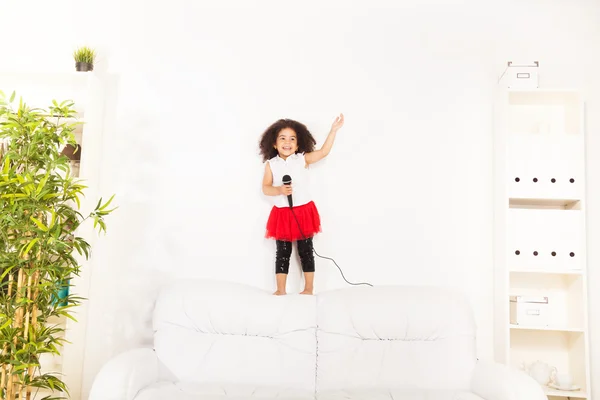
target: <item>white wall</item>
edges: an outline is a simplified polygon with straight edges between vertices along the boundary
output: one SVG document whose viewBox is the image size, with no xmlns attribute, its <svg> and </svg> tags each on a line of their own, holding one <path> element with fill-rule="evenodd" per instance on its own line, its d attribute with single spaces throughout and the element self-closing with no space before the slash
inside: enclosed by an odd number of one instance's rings
<svg viewBox="0 0 600 400">
<path fill-rule="evenodd" d="M 460 287 L 472 300 L 478 322 L 480 356 L 493 357 L 492 191 L 491 100 L 496 81 L 508 60 L 540 60 L 543 85 L 579 86 L 587 93 L 590 156 L 600 149 L 600 141 L 592 135 L 599 130 L 600 92 L 598 46 L 600 42 L 600 4 L 590 1 L 396 1 L 260 2 L 251 6 L 244 2 L 143 1 L 105 2 L 24 5 L 11 2 L 4 24 L 30 39 L 56 37 L 53 45 L 33 51 L 10 41 L 8 67 L 73 68 L 69 56 L 74 45 L 85 43 L 96 45 L 103 55 L 97 69 L 118 72 L 122 79 L 112 101 L 104 147 L 103 190 L 107 195 L 116 192 L 119 211 L 109 220 L 109 234 L 95 249 L 84 392 L 88 391 L 95 373 L 109 357 L 128 348 L 151 343 L 150 312 L 155 291 L 169 279 L 180 277 L 207 277 L 234 280 L 273 290 L 273 243 L 262 239 L 270 205 L 259 193 L 263 169 L 256 146 L 261 131 L 278 117 L 296 118 L 308 124 L 321 144 L 336 113 L 344 112 L 347 121 L 329 158 L 314 169 L 315 199 L 323 217 L 324 233 L 314 242 L 318 253 L 335 258 L 349 280 L 385 284 L 430 284 Z M 598 160 L 589 159 L 589 186 L 590 244 L 600 237 L 600 193 Z M 345 286 L 335 266 L 328 261 L 317 259 L 316 291 Z M 590 277 L 592 307 L 600 307 L 600 275 L 592 269 Z M 290 291 L 301 290 L 297 262 L 290 278 Z M 600 342 L 593 342 L 594 372 L 600 368 Z M 24 26 L 17 17 L 26 10 L 35 23 Z M 590 266 L 600 262 L 600 251 L 590 247 Z M 600 323 L 592 319 L 592 333 L 600 332 Z M 600 381 L 596 379 L 593 391 L 600 393 Z M 100 16 L 95 22 L 80 16 Z"/>
</svg>

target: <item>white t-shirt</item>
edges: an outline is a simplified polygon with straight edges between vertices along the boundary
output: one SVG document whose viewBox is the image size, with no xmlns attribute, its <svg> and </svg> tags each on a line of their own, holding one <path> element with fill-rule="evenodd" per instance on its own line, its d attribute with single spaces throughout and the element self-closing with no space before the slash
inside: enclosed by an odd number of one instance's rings
<svg viewBox="0 0 600 400">
<path fill-rule="evenodd" d="M 292 180 L 292 198 L 294 207 L 309 203 L 312 199 L 309 190 L 309 171 L 306 164 L 304 153 L 296 153 L 284 160 L 278 155 L 268 160 L 273 176 L 273 186 L 280 186 L 283 184 L 282 179 L 284 175 L 289 175 Z M 276 207 L 289 207 L 288 198 L 284 195 L 279 195 L 275 196 L 271 196 Z"/>
</svg>

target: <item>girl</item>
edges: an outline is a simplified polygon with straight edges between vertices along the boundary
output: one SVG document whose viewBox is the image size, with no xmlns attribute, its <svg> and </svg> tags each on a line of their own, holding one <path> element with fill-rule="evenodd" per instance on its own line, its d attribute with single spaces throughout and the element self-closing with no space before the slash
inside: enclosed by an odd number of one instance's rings
<svg viewBox="0 0 600 400">
<path fill-rule="evenodd" d="M 321 160 L 330 153 L 337 131 L 344 125 L 344 117 L 341 113 L 335 120 L 324 144 L 319 150 L 314 150 L 316 142 L 312 135 L 304 124 L 290 119 L 280 119 L 270 126 L 263 134 L 260 141 L 260 152 L 266 165 L 263 180 L 263 194 L 272 197 L 274 205 L 268 218 L 265 236 L 276 240 L 276 272 L 277 290 L 274 295 L 285 295 L 287 277 L 292 249 L 292 242 L 296 241 L 305 280 L 305 287 L 301 294 L 313 294 L 314 270 L 315 272 L 312 237 L 321 231 L 320 216 L 310 194 L 308 186 L 308 166 Z M 290 175 L 292 184 L 283 184 L 283 175 Z M 292 195 L 293 209 L 289 206 L 288 195 Z"/>
</svg>

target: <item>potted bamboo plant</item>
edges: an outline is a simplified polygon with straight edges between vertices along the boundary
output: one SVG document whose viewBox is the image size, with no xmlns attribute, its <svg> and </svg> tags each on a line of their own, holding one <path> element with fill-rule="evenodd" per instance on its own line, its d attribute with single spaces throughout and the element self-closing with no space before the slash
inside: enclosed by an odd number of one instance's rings
<svg viewBox="0 0 600 400">
<path fill-rule="evenodd" d="M 73 56 L 75 61 L 76 71 L 86 72 L 89 71 L 93 71 L 96 54 L 95 50 L 85 46 L 78 48 L 74 51 Z"/>
<path fill-rule="evenodd" d="M 114 196 L 104 203 L 100 199 L 94 209 L 85 216 L 79 210 L 86 186 L 70 174 L 70 159 L 60 151 L 66 145 L 76 146 L 74 131 L 77 124 L 72 122 L 76 114 L 72 102 L 53 102 L 47 110 L 28 107 L 22 100 L 14 104 L 15 93 L 8 100 L 0 91 L 0 400 L 29 399 L 40 389 L 68 393 L 66 385 L 57 375 L 41 371 L 40 356 L 47 354 L 59 355 L 64 341 L 62 334 L 65 328 L 49 324 L 49 318 L 64 317 L 74 319 L 71 312 L 82 300 L 71 293 L 64 298 L 59 295 L 71 277 L 79 275 L 81 266 L 78 260 L 89 259 L 91 247 L 86 238 L 80 237 L 78 228 L 87 221 L 101 232 L 106 232 L 105 217 L 115 209 L 107 209 Z M 48 396 L 43 399 L 55 399 L 60 398 Z"/>
</svg>

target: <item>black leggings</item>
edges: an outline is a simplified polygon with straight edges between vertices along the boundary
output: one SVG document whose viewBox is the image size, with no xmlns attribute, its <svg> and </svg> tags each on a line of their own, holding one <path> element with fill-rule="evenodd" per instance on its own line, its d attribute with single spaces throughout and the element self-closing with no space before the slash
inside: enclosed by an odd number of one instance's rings
<svg viewBox="0 0 600 400">
<path fill-rule="evenodd" d="M 298 240 L 297 243 L 298 251 L 300 258 L 303 272 L 315 272 L 315 265 L 313 251 L 312 238 L 302 240 Z M 289 270 L 290 258 L 292 251 L 292 242 L 277 240 L 276 261 L 276 273 L 288 274 Z"/>
</svg>

